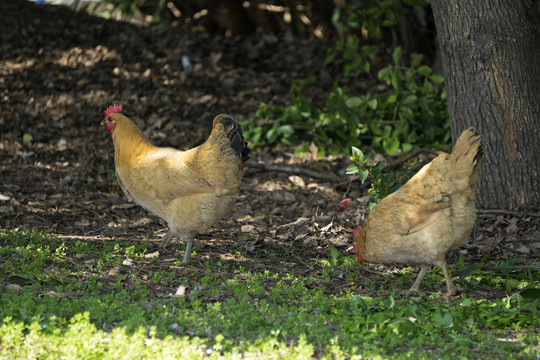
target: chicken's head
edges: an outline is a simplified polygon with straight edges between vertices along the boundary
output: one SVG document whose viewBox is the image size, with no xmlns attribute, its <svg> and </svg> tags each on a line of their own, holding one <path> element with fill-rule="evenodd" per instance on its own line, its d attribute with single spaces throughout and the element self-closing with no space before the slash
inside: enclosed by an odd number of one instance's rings
<svg viewBox="0 0 540 360">
<path fill-rule="evenodd" d="M 112 134 L 116 127 L 116 121 L 110 117 L 110 114 L 114 113 L 118 113 L 122 111 L 122 105 L 116 104 L 115 105 L 109 106 L 104 112 L 104 122 L 103 120 L 102 125 L 104 124 L 109 132 Z"/>
</svg>

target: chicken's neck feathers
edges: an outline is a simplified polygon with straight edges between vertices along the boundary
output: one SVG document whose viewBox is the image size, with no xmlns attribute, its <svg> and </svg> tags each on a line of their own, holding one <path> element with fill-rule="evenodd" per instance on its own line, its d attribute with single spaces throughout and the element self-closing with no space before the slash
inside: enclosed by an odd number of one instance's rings
<svg viewBox="0 0 540 360">
<path fill-rule="evenodd" d="M 146 137 L 138 127 L 129 119 L 125 118 L 121 122 L 119 121 L 115 130 L 112 135 L 115 149 L 115 162 L 117 166 L 121 166 L 131 164 L 142 155 L 144 155 L 153 150 L 158 149 L 150 143 Z"/>
</svg>

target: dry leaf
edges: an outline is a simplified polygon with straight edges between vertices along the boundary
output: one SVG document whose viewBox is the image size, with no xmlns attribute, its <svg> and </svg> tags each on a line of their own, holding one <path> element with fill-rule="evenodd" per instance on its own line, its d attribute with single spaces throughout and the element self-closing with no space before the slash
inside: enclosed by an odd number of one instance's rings
<svg viewBox="0 0 540 360">
<path fill-rule="evenodd" d="M 291 176 L 289 176 L 288 179 L 294 186 L 301 188 L 305 187 L 305 183 L 303 179 L 299 176 L 295 175 Z"/>
<path fill-rule="evenodd" d="M 184 285 L 180 285 L 177 289 L 175 295 L 173 296 L 178 297 L 183 297 L 185 296 L 187 287 Z"/>
<path fill-rule="evenodd" d="M 159 251 L 158 251 L 144 255 L 144 258 L 149 259 L 150 259 L 154 258 L 159 257 Z"/>
<path fill-rule="evenodd" d="M 120 275 L 121 272 L 120 267 L 115 267 L 111 269 L 110 269 L 108 273 L 109 276 L 115 276 Z"/>
<path fill-rule="evenodd" d="M 122 265 L 127 266 L 133 266 L 134 263 L 133 260 L 128 258 L 129 259 L 125 259 L 122 263 Z"/>
</svg>

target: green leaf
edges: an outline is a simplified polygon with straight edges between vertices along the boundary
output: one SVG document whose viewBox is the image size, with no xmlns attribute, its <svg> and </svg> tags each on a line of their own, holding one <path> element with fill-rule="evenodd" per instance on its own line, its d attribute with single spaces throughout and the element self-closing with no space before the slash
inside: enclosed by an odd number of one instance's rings
<svg viewBox="0 0 540 360">
<path fill-rule="evenodd" d="M 424 76 L 427 76 L 431 74 L 432 73 L 432 69 L 428 66 L 426 65 L 422 65 L 424 66 L 420 66 L 417 70 L 418 73 Z"/>
<path fill-rule="evenodd" d="M 377 109 L 378 101 L 377 99 L 373 99 L 369 101 L 368 100 L 367 104 L 371 109 L 375 110 Z"/>
<path fill-rule="evenodd" d="M 27 133 L 25 133 L 22 138 L 23 144 L 26 144 L 32 141 L 33 138 L 31 134 Z"/>
<path fill-rule="evenodd" d="M 333 246 L 331 246 L 330 249 L 331 255 L 334 260 L 335 260 L 339 257 L 339 253 L 337 249 Z"/>
<path fill-rule="evenodd" d="M 284 125 L 279 128 L 279 132 L 284 135 L 289 136 L 293 134 L 294 133 L 294 129 L 293 126 L 289 125 Z"/>
<path fill-rule="evenodd" d="M 363 153 L 359 148 L 352 146 L 351 149 L 352 153 L 354 157 L 363 157 Z"/>
<path fill-rule="evenodd" d="M 412 109 L 410 107 L 406 106 L 401 106 L 399 109 L 400 115 L 409 120 L 414 119 L 414 113 Z"/>
<path fill-rule="evenodd" d="M 270 144 L 274 143 L 277 138 L 278 134 L 278 133 L 274 127 L 267 132 L 266 137 L 269 144 Z"/>
<path fill-rule="evenodd" d="M 426 97 L 421 97 L 418 102 L 419 105 L 422 110 L 427 111 L 429 107 L 428 100 Z"/>
<path fill-rule="evenodd" d="M 417 55 L 416 55 L 411 64 L 411 67 L 414 68 L 418 66 L 419 66 L 422 61 L 424 57 L 424 55 L 423 54 L 419 54 Z"/>
<path fill-rule="evenodd" d="M 391 83 L 393 87 L 396 91 L 399 91 L 400 88 L 399 83 L 399 79 L 398 75 L 400 72 L 398 71 L 400 70 L 394 69 L 393 73 L 392 71 Z"/>
<path fill-rule="evenodd" d="M 441 314 L 440 311 L 436 311 L 432 317 L 432 321 L 434 325 L 443 327 L 447 327 L 453 324 L 453 320 L 452 316 L 448 313 L 444 313 L 444 315 Z"/>
<path fill-rule="evenodd" d="M 379 47 L 378 45 L 365 45 L 361 47 L 361 49 L 362 53 L 366 56 L 370 55 L 378 51 Z"/>
<path fill-rule="evenodd" d="M 380 173 L 384 167 L 385 163 L 385 160 L 380 160 L 376 165 L 372 167 L 372 172 L 375 173 Z"/>
<path fill-rule="evenodd" d="M 398 47 L 396 47 L 393 53 L 393 58 L 395 66 L 396 65 L 398 65 L 401 59 L 402 55 L 402 49 L 399 45 Z"/>
<path fill-rule="evenodd" d="M 351 164 L 346 170 L 346 174 L 348 174 L 349 175 L 358 173 L 359 170 L 357 165 Z"/>
<path fill-rule="evenodd" d="M 374 135 L 381 136 L 383 135 L 383 132 L 379 125 L 373 124 L 371 126 L 371 131 L 372 131 Z"/>
<path fill-rule="evenodd" d="M 389 95 L 386 101 L 387 104 L 392 104 L 397 102 L 398 95 L 396 94 L 393 94 Z"/>
<path fill-rule="evenodd" d="M 413 94 L 411 94 L 407 96 L 402 103 L 409 103 L 416 102 L 417 100 L 417 96 Z"/>
<path fill-rule="evenodd" d="M 369 174 L 369 170 L 367 169 L 358 169 L 358 175 L 361 182 L 363 184 L 366 180 Z"/>
<path fill-rule="evenodd" d="M 351 298 L 351 302 L 358 308 L 358 307 L 364 310 L 366 310 L 368 309 L 368 305 L 366 303 L 363 298 L 357 295 L 355 295 Z"/>
<path fill-rule="evenodd" d="M 327 55 L 323 63 L 323 66 L 326 66 L 327 65 L 334 60 L 335 56 L 332 52 L 331 54 Z"/>
<path fill-rule="evenodd" d="M 389 145 L 387 149 L 387 152 L 390 154 L 394 154 L 397 152 L 398 152 L 400 146 L 400 142 L 398 139 L 394 139 Z"/>
<path fill-rule="evenodd" d="M 328 260 L 324 259 L 320 259 L 321 264 L 324 266 L 330 266 L 330 262 Z"/>
<path fill-rule="evenodd" d="M 358 107 L 363 104 L 363 102 L 361 98 L 357 97 L 351 97 L 346 99 L 345 103 L 348 108 L 353 108 Z"/>
<path fill-rule="evenodd" d="M 365 72 L 369 73 L 371 68 L 371 63 L 369 61 L 365 61 L 363 65 L 363 68 Z"/>
<path fill-rule="evenodd" d="M 431 81 L 437 84 L 443 83 L 444 81 L 444 77 L 442 75 L 438 74 L 433 74 L 429 77 Z"/>
<path fill-rule="evenodd" d="M 400 146 L 402 147 L 402 151 L 405 152 L 411 152 L 413 148 L 413 147 L 414 146 L 409 143 L 404 143 Z"/>
<path fill-rule="evenodd" d="M 390 75 L 391 68 L 389 67 L 387 67 L 382 69 L 378 72 L 378 76 L 379 80 L 380 80 L 388 82 Z"/>
</svg>

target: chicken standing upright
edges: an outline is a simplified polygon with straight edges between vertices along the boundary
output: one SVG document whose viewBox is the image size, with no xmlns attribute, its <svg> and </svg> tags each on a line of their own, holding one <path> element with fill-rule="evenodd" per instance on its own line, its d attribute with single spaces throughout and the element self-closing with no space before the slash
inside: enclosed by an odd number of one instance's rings
<svg viewBox="0 0 540 360">
<path fill-rule="evenodd" d="M 476 217 L 475 194 L 479 168 L 483 152 L 481 136 L 472 127 L 461 134 L 451 154 L 442 154 L 425 166 L 402 187 L 379 202 L 371 211 L 361 230 L 358 226 L 354 232 L 353 244 L 357 260 L 381 263 L 421 264 L 421 271 L 409 292 L 419 290 L 419 286 L 430 265 L 435 265 L 443 269 L 447 287 L 447 295 L 455 295 L 457 291 L 453 284 L 449 274 L 445 256 L 448 251 L 456 249 L 466 241 L 474 226 Z"/>
<path fill-rule="evenodd" d="M 171 148 L 162 148 L 151 145 L 138 127 L 129 119 L 121 113 L 122 105 L 113 105 L 104 110 L 104 123 L 112 135 L 115 149 L 115 164 L 118 183 L 127 197 L 139 205 L 163 219 L 169 224 L 170 230 L 161 243 L 163 249 L 175 235 L 187 242 L 183 263 L 188 263 L 190 256 L 194 237 L 219 221 L 230 209 L 234 203 L 243 173 L 244 164 L 250 157 L 250 151 L 244 138 L 241 126 L 229 115 L 219 115 L 214 118 L 212 131 L 207 141 L 201 145 L 187 151 L 182 151 Z"/>
</svg>

